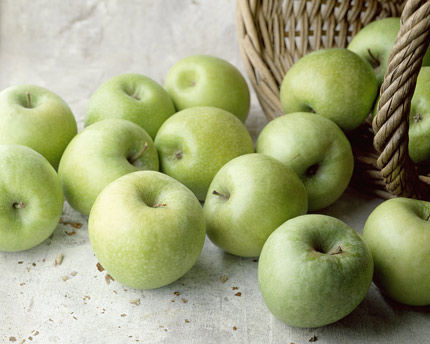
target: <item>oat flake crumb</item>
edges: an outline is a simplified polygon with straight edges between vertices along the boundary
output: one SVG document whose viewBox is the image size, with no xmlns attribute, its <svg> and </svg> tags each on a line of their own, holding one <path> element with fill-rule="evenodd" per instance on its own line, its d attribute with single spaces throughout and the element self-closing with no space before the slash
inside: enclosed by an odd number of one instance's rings
<svg viewBox="0 0 430 344">
<path fill-rule="evenodd" d="M 69 274 L 72 276 L 75 276 L 79 273 L 77 271 L 73 271 Z"/>
<path fill-rule="evenodd" d="M 226 275 L 222 275 L 221 277 L 220 275 L 220 280 L 222 283 L 226 283 L 228 279 L 228 276 Z"/>
<path fill-rule="evenodd" d="M 314 335 L 315 336 L 312 336 L 309 340 L 309 342 L 316 342 L 318 339 L 318 337 Z"/>
<path fill-rule="evenodd" d="M 136 305 L 136 306 L 140 305 L 140 299 L 138 298 L 139 299 L 134 299 L 129 301 L 130 303 Z"/>
<path fill-rule="evenodd" d="M 55 259 L 54 264 L 55 266 L 60 265 L 62 264 L 64 257 L 62 253 L 58 253 Z"/>
<path fill-rule="evenodd" d="M 11 342 L 15 342 L 16 340 L 16 338 L 12 336 L 13 337 L 9 337 L 9 341 Z"/>
<path fill-rule="evenodd" d="M 67 276 L 62 276 L 62 280 L 65 281 L 66 281 L 70 278 Z"/>
</svg>

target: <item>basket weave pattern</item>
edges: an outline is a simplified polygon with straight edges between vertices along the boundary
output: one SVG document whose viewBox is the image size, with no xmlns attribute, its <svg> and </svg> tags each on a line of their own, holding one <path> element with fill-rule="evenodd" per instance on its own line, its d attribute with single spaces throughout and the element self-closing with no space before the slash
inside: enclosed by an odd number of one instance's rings
<svg viewBox="0 0 430 344">
<path fill-rule="evenodd" d="M 264 112 L 269 121 L 283 114 L 279 90 L 284 76 L 293 63 L 309 52 L 323 48 L 346 47 L 353 36 L 363 27 L 372 21 L 386 17 L 401 16 L 401 28 L 395 44 L 390 54 L 388 68 L 381 90 L 381 95 L 377 113 L 371 126 L 370 119 L 359 128 L 347 134 L 352 144 L 356 165 L 352 183 L 364 190 L 386 198 L 399 195 L 424 199 L 430 199 L 430 178 L 425 170 L 420 170 L 413 164 L 408 155 L 408 120 L 411 100 L 420 66 L 430 40 L 430 0 L 394 0 L 390 1 L 368 0 L 304 0 L 300 1 L 288 0 L 237 0 L 237 27 L 240 49 L 245 68 Z"/>
</svg>

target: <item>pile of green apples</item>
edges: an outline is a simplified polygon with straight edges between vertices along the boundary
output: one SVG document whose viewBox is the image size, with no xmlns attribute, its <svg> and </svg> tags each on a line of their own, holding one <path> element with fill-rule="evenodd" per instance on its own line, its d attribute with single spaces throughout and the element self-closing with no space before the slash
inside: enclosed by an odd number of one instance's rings
<svg viewBox="0 0 430 344">
<path fill-rule="evenodd" d="M 246 81 L 236 68 L 224 60 L 206 55 L 191 56 L 178 61 L 167 74 L 164 88 L 148 77 L 137 74 L 123 74 L 106 81 L 92 95 L 87 110 L 84 129 L 78 135 L 75 119 L 68 105 L 57 95 L 41 87 L 29 85 L 10 87 L 0 93 L 0 251 L 27 250 L 41 243 L 52 234 L 62 213 L 64 196 L 72 207 L 88 217 L 88 228 L 91 245 L 100 263 L 120 283 L 138 289 L 152 289 L 168 285 L 182 276 L 197 262 L 207 234 L 213 243 L 229 253 L 243 257 L 259 257 L 258 280 L 264 301 L 275 316 L 291 326 L 318 327 L 337 321 L 353 311 L 366 295 L 373 278 L 383 292 L 397 301 L 412 305 L 430 305 L 430 202 L 399 198 L 384 202 L 369 217 L 362 237 L 346 224 L 335 218 L 313 213 L 334 203 L 347 188 L 353 172 L 353 153 L 345 133 L 360 126 L 373 109 L 388 57 L 399 27 L 399 18 L 389 18 L 368 25 L 352 41 L 348 49 L 326 49 L 307 54 L 288 71 L 281 86 L 281 101 L 286 114 L 270 122 L 260 133 L 255 147 L 244 124 L 250 108 L 250 96 Z M 412 103 L 409 148 L 411 157 L 419 163 L 430 158 L 430 67 L 422 67 Z"/>
</svg>

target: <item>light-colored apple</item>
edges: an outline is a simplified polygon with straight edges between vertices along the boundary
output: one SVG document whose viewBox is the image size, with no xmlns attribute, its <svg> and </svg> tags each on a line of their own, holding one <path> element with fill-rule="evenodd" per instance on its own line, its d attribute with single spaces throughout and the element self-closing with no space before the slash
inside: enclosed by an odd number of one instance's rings
<svg viewBox="0 0 430 344">
<path fill-rule="evenodd" d="M 291 326 L 312 328 L 326 325 L 337 321 L 349 314 L 359 305 L 366 295 L 372 280 L 373 268 L 372 256 L 369 249 L 358 233 L 341 221 L 329 216 L 313 214 L 300 216 L 286 222 L 272 233 L 264 245 L 259 261 L 258 272 L 258 279 L 263 298 L 270 311 L 280 320 Z"/>
<path fill-rule="evenodd" d="M 396 17 L 390 17 L 374 21 L 364 27 L 356 34 L 348 45 L 348 49 L 359 55 L 371 65 L 375 72 L 377 80 L 379 85 L 382 84 L 387 67 L 388 57 L 394 45 L 400 26 L 400 18 Z M 430 61 L 430 53 L 428 50 L 424 58 L 423 65 L 429 65 Z"/>
<path fill-rule="evenodd" d="M 300 112 L 314 112 L 330 119 L 340 126 L 343 130 L 351 130 L 358 127 L 371 112 L 377 93 L 378 87 L 375 74 L 370 65 L 350 50 L 339 48 L 333 48 L 315 51 L 303 57 L 291 67 L 285 76 L 281 86 L 280 95 L 283 108 L 285 113 Z"/>
<path fill-rule="evenodd" d="M 54 93 L 44 88 L 33 85 L 20 85 L 7 88 L 0 93 L 0 144 L 19 144 L 27 146 L 42 154 L 51 164 L 56 170 L 63 152 L 67 145 L 77 132 L 77 127 L 75 119 L 71 110 L 64 100 Z"/>
<path fill-rule="evenodd" d="M 0 251 L 20 251 L 29 249 L 40 244 L 52 234 L 57 225 L 63 210 L 63 195 L 60 181 L 55 170 L 43 156 L 30 148 L 25 146 L 13 144 L 1 144 L 0 149 Z"/>
<path fill-rule="evenodd" d="M 374 277 L 376 285 L 387 295 L 397 301 L 405 304 L 419 306 L 430 305 L 430 202 L 404 198 L 396 198 L 384 202 L 373 211 L 367 220 L 364 228 L 363 237 L 371 249 L 375 265 L 375 273 Z"/>
<path fill-rule="evenodd" d="M 76 136 L 67 147 L 61 160 L 59 168 L 59 174 L 66 198 L 72 207 L 83 214 L 88 215 L 95 200 L 104 187 L 116 179 L 126 174 L 140 170 L 159 170 L 158 154 L 151 138 L 144 129 L 129 121 L 120 119 L 108 119 L 89 126 Z"/>
<path fill-rule="evenodd" d="M 102 266 L 119 282 L 127 286 L 139 289 L 151 289 L 161 287 L 173 282 L 185 274 L 196 262 L 203 247 L 205 236 L 205 223 L 202 208 L 199 202 L 190 190 L 172 178 L 158 172 L 150 171 L 139 171 L 121 177 L 107 186 L 98 197 L 91 211 L 89 219 L 89 236 L 92 247 Z"/>
<path fill-rule="evenodd" d="M 336 201 L 342 194 L 348 185 L 353 171 L 353 156 L 350 144 L 340 128 L 332 121 L 320 115 L 309 113 L 292 113 L 277 118 L 267 124 L 258 137 L 256 149 L 258 153 L 262 153 L 274 157 L 294 170 L 303 182 L 307 190 L 310 210 L 316 210 L 324 208 Z"/>
<path fill-rule="evenodd" d="M 243 122 L 247 119 L 250 106 L 250 99 L 249 90 L 246 81 L 236 67 L 224 60 L 213 56 L 203 55 L 193 55 L 185 58 L 177 62 L 169 71 L 165 82 L 165 87 L 172 98 L 177 109 L 181 110 L 192 107 L 199 106 L 208 106 L 220 108 L 230 112 L 235 115 Z"/>
<path fill-rule="evenodd" d="M 142 127 L 153 139 L 159 128 L 166 119 L 175 113 L 175 108 L 171 99 L 166 90 L 152 79 L 143 75 L 132 73 L 127 73 L 116 76 L 103 83 L 95 92 L 91 97 L 87 109 L 85 121 L 85 127 L 99 121 L 110 118 L 118 118 L 132 121 Z"/>
<path fill-rule="evenodd" d="M 307 210 L 307 196 L 305 187 L 294 171 L 277 160 L 271 157 L 262 154 L 252 153 L 235 158 L 222 167 L 216 175 L 209 188 L 204 207 L 208 235 L 212 242 L 229 253 L 245 257 L 255 257 L 259 255 L 266 240 L 273 231 L 288 219 L 305 214 Z"/>
<path fill-rule="evenodd" d="M 180 111 L 166 121 L 159 130 L 155 142 L 159 154 L 162 171 L 181 182 L 193 191 L 199 200 L 204 201 L 210 184 L 214 176 L 223 165 L 234 158 L 241 155 L 254 152 L 252 140 L 246 128 L 238 118 L 224 110 L 212 107 L 195 107 Z"/>
<path fill-rule="evenodd" d="M 409 121 L 409 143 L 408 145 L 409 155 L 414 162 L 422 162 L 430 159 L 430 67 L 422 67 L 418 77 L 416 87 L 411 102 L 411 107 Z"/>
</svg>

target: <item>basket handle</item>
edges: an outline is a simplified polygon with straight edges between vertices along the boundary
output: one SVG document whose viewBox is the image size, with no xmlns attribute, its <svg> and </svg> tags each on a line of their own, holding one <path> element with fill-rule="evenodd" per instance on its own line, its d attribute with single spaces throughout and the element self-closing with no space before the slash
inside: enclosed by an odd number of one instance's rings
<svg viewBox="0 0 430 344">
<path fill-rule="evenodd" d="M 423 199 L 430 199 L 430 190 L 429 185 L 421 181 L 414 164 L 408 154 L 408 137 L 409 117 L 411 101 L 415 88 L 418 74 L 425 54 L 430 41 L 430 0 L 408 0 L 402 13 L 400 29 L 388 59 L 388 66 L 380 92 L 380 97 L 377 114 L 373 121 L 373 129 L 375 133 L 374 142 L 375 149 L 380 153 L 377 164 L 382 176 L 385 181 L 387 190 L 394 195 Z"/>
</svg>

